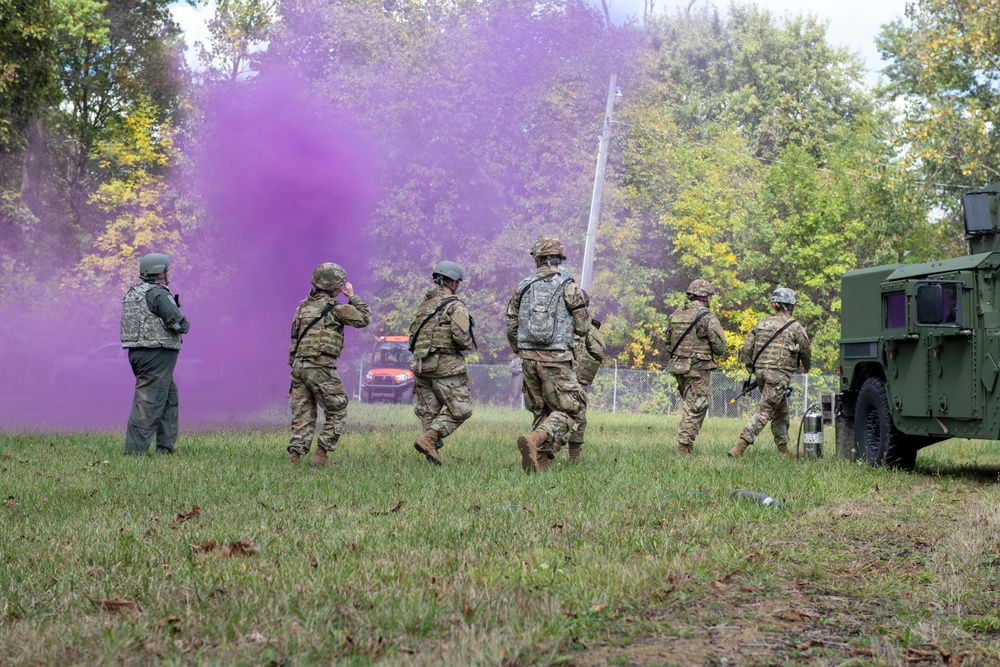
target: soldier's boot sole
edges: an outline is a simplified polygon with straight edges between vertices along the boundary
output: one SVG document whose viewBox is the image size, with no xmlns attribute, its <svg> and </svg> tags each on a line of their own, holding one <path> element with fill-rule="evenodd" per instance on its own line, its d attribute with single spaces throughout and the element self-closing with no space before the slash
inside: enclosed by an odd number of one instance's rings
<svg viewBox="0 0 1000 667">
<path fill-rule="evenodd" d="M 318 447 L 317 448 L 313 455 L 309 460 L 308 464 L 313 467 L 326 467 L 330 464 L 328 457 L 327 450 Z"/>
<path fill-rule="evenodd" d="M 292 450 L 289 454 L 289 463 L 295 467 L 299 467 L 301 463 L 301 457 L 299 453 Z"/>
<path fill-rule="evenodd" d="M 738 442 L 727 454 L 731 458 L 742 459 L 746 450 L 751 444 L 747 442 L 741 437 Z"/>
<path fill-rule="evenodd" d="M 692 446 L 679 443 L 677 447 L 677 453 L 683 455 L 692 454 Z"/>
<path fill-rule="evenodd" d="M 438 451 L 437 444 L 441 434 L 432 429 L 427 431 L 419 438 L 414 443 L 414 448 L 426 457 L 428 461 L 437 465 L 442 465 L 443 460 Z"/>
</svg>

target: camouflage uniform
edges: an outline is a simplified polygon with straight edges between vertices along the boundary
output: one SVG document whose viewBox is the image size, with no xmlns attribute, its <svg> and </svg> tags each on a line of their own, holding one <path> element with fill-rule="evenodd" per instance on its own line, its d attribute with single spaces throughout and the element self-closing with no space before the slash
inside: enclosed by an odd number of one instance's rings
<svg viewBox="0 0 1000 667">
<path fill-rule="evenodd" d="M 606 344 L 603 336 L 600 331 L 601 322 L 592 318 L 590 330 L 583 336 L 576 336 L 575 355 L 575 365 L 578 381 L 581 386 L 581 406 L 576 418 L 576 427 L 569 434 L 567 438 L 571 461 L 579 460 L 579 452 L 584 443 L 587 424 L 587 390 L 591 385 L 603 360 Z"/>
<path fill-rule="evenodd" d="M 706 416 L 711 400 L 711 371 L 718 368 L 715 358 L 724 355 L 726 350 L 725 334 L 717 317 L 710 312 L 705 302 L 697 298 L 690 298 L 685 304 L 670 315 L 668 327 L 670 348 L 673 352 L 666 369 L 674 375 L 682 401 L 682 414 L 678 432 L 678 453 L 690 453 Z M 686 336 L 681 338 L 691 325 L 702 313 L 706 313 Z"/>
<path fill-rule="evenodd" d="M 346 420 L 348 397 L 336 370 L 336 364 L 343 347 L 345 325 L 363 329 L 371 323 L 371 310 L 358 295 L 351 296 L 347 304 L 340 304 L 335 296 L 322 292 L 314 292 L 299 304 L 293 320 L 288 362 L 292 368 L 289 402 L 292 413 L 291 435 L 287 449 L 291 453 L 302 455 L 310 450 L 317 418 L 317 406 L 322 406 L 325 416 L 324 428 L 317 440 L 317 447 L 327 452 L 335 450 Z M 324 317 L 306 331 L 306 327 L 329 308 Z"/>
<path fill-rule="evenodd" d="M 416 378 L 414 393 L 414 410 L 425 431 L 435 430 L 441 439 L 452 433 L 472 415 L 471 395 L 465 360 L 462 351 L 473 349 L 472 319 L 464 303 L 456 296 L 451 295 L 444 287 L 438 287 L 426 293 L 409 328 L 409 333 L 413 355 L 410 367 Z M 444 445 L 439 439 L 434 445 L 439 449 Z M 426 324 L 417 335 L 417 330 L 426 319 Z M 446 305 L 438 310 L 444 300 Z"/>
<path fill-rule="evenodd" d="M 555 446 L 564 444 L 574 428 L 584 401 L 574 366 L 573 336 L 586 336 L 592 322 L 587 311 L 587 302 L 583 291 L 556 266 L 546 264 L 537 268 L 535 275 L 522 281 L 514 290 L 506 311 L 508 342 L 522 360 L 524 403 L 533 415 L 533 432 L 543 430 L 547 438 L 537 446 L 537 451 L 547 459 L 544 465 L 554 457 Z M 566 280 L 562 288 L 562 301 L 569 314 L 571 323 L 570 339 L 568 345 L 554 345 L 547 349 L 526 349 L 519 339 L 522 296 L 534 281 L 547 280 Z M 550 255 L 545 248 L 558 247 L 559 256 L 562 252 L 562 243 L 553 237 L 541 237 L 532 249 L 532 255 L 537 257 Z"/>
<path fill-rule="evenodd" d="M 761 391 L 761 399 L 756 410 L 741 433 L 740 440 L 751 445 L 769 421 L 776 446 L 782 453 L 786 453 L 789 440 L 788 428 L 790 423 L 788 402 L 785 392 L 790 383 L 791 375 L 801 367 L 807 372 L 811 365 L 811 355 L 810 342 L 804 327 L 796 321 L 782 332 L 760 353 L 762 347 L 774 334 L 791 320 L 791 315 L 785 311 L 780 310 L 774 314 L 762 318 L 753 328 L 746 338 L 740 354 L 740 360 L 750 372 L 754 373 L 757 385 Z M 759 352 L 759 358 L 753 363 Z"/>
<path fill-rule="evenodd" d="M 173 453 L 178 435 L 179 397 L 173 374 L 182 344 L 182 334 L 188 333 L 190 326 L 187 319 L 180 313 L 176 300 L 167 286 L 147 278 L 129 289 L 123 300 L 121 320 L 121 344 L 128 352 L 129 361 L 136 379 L 136 384 L 132 407 L 126 430 L 125 454 L 146 453 L 155 435 L 157 452 Z"/>
</svg>

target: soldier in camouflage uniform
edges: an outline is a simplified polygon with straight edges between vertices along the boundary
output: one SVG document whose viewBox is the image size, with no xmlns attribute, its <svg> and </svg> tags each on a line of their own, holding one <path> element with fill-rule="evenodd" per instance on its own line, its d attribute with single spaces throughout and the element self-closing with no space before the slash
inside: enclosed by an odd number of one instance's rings
<svg viewBox="0 0 1000 667">
<path fill-rule="evenodd" d="M 441 466 L 442 460 L 438 450 L 443 446 L 443 439 L 452 433 L 472 415 L 471 396 L 465 360 L 462 351 L 474 349 L 473 319 L 464 303 L 456 294 L 464 276 L 462 268 L 454 262 L 442 261 L 435 268 L 431 278 L 437 286 L 425 295 L 409 328 L 409 346 L 413 356 L 410 367 L 415 376 L 414 399 L 414 411 L 421 422 L 424 432 L 414 443 L 415 449 L 426 456 L 428 461 Z"/>
<path fill-rule="evenodd" d="M 188 333 L 190 327 L 187 319 L 180 313 L 178 299 L 170 293 L 168 274 L 169 260 L 165 254 L 153 253 L 143 257 L 139 264 L 140 282 L 130 288 L 123 298 L 120 333 L 122 347 L 129 350 L 128 356 L 136 381 L 133 403 L 126 430 L 125 454 L 147 453 L 155 434 L 157 453 L 174 454 L 178 430 L 179 397 L 173 374 L 182 345 L 182 334 Z"/>
<path fill-rule="evenodd" d="M 755 377 L 757 385 L 761 391 L 761 399 L 756 410 L 744 428 L 735 447 L 727 454 L 734 458 L 743 458 L 744 453 L 769 421 L 779 454 L 789 455 L 787 447 L 789 440 L 788 430 L 790 419 L 786 393 L 792 374 L 802 368 L 806 373 L 810 369 L 811 361 L 810 341 L 803 326 L 791 318 L 797 300 L 796 293 L 791 289 L 778 287 L 771 296 L 770 304 L 775 313 L 761 319 L 753 328 L 746 339 L 740 354 L 740 360 Z"/>
<path fill-rule="evenodd" d="M 585 295 L 568 274 L 560 271 L 559 266 L 565 259 L 563 244 L 557 237 L 543 236 L 536 241 L 530 252 L 536 262 L 536 273 L 522 281 L 514 290 L 506 311 L 508 342 L 522 360 L 524 405 L 534 414 L 533 429 L 530 434 L 518 438 L 518 448 L 522 457 L 522 468 L 527 472 L 546 471 L 558 445 L 564 444 L 574 428 L 584 401 L 574 366 L 573 353 L 575 336 L 586 336 L 591 326 Z"/>
<path fill-rule="evenodd" d="M 569 462 L 573 465 L 579 464 L 587 426 L 587 390 L 592 384 L 598 370 L 604 358 L 606 344 L 603 336 L 600 331 L 601 321 L 591 318 L 591 326 L 586 335 L 576 336 L 575 349 L 575 367 L 578 381 L 581 386 L 581 406 L 576 418 L 577 425 L 568 435 Z"/>
<path fill-rule="evenodd" d="M 301 457 L 310 451 L 317 418 L 317 406 L 322 406 L 325 416 L 324 428 L 317 440 L 317 449 L 309 461 L 312 466 L 328 466 L 328 452 L 335 451 L 346 419 L 348 397 L 336 370 L 336 364 L 343 347 L 345 325 L 360 328 L 368 326 L 371 320 L 371 310 L 353 290 L 342 267 L 334 263 L 323 263 L 313 271 L 310 295 L 299 304 L 293 320 L 288 362 L 292 368 L 289 401 L 292 413 L 290 442 L 287 448 L 292 465 L 299 465 Z M 338 303 L 337 296 L 341 293 L 348 297 L 348 304 Z"/>
<path fill-rule="evenodd" d="M 726 350 L 725 334 L 717 317 L 709 311 L 710 301 L 715 290 L 709 281 L 696 279 L 687 288 L 687 302 L 670 315 L 668 325 L 669 343 L 671 352 L 667 370 L 674 375 L 682 401 L 682 415 L 678 433 L 677 453 L 690 454 L 711 402 L 711 371 L 718 368 L 715 359 L 724 355 Z"/>
</svg>

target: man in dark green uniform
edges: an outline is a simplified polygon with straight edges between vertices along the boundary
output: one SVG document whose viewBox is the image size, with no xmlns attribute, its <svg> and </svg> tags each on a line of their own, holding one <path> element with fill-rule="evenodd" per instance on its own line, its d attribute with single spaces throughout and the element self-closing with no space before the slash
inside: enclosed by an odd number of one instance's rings
<svg viewBox="0 0 1000 667">
<path fill-rule="evenodd" d="M 462 352 L 474 348 L 473 320 L 464 302 L 456 295 L 464 276 L 462 268 L 455 262 L 441 261 L 435 268 L 431 278 L 437 286 L 425 295 L 409 328 L 409 345 L 413 356 L 410 366 L 416 378 L 414 393 L 414 411 L 420 420 L 424 431 L 414 444 L 415 449 L 426 456 L 430 462 L 440 465 L 443 461 L 438 451 L 443 445 L 443 440 L 472 415 L 471 395 L 465 360 Z"/>
<path fill-rule="evenodd" d="M 136 379 L 135 393 L 126 431 L 125 454 L 147 453 L 155 434 L 157 453 L 174 454 L 178 431 L 178 415 L 179 397 L 173 374 L 182 345 L 182 335 L 189 332 L 189 321 L 180 313 L 177 299 L 168 288 L 169 258 L 159 252 L 143 256 L 139 264 L 140 282 L 130 288 L 123 299 L 120 332 L 122 348 L 128 349 L 129 362 Z"/>
</svg>

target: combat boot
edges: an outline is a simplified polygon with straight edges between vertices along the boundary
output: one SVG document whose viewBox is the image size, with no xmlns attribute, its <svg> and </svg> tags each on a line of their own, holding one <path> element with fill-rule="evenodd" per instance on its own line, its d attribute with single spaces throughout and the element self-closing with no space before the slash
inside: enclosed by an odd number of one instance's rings
<svg viewBox="0 0 1000 667">
<path fill-rule="evenodd" d="M 582 448 L 578 447 L 569 447 L 569 463 L 572 465 L 576 465 L 580 464 L 581 460 L 581 454 Z"/>
<path fill-rule="evenodd" d="M 791 456 L 789 451 L 786 443 L 782 443 L 776 445 L 779 454 L 783 456 Z"/>
<path fill-rule="evenodd" d="M 430 429 L 414 442 L 414 448 L 420 453 L 425 455 L 428 461 L 437 465 L 441 465 L 443 460 L 438 451 L 437 444 L 440 438 L 440 432 Z"/>
<path fill-rule="evenodd" d="M 687 455 L 692 453 L 692 446 L 682 443 L 678 443 L 677 449 L 677 453 L 683 455 Z"/>
<path fill-rule="evenodd" d="M 547 472 L 550 466 L 552 459 L 550 459 L 546 453 L 539 452 L 537 456 L 538 460 L 537 472 Z"/>
<path fill-rule="evenodd" d="M 300 456 L 299 452 L 295 451 L 289 451 L 289 461 L 292 466 L 296 467 L 300 467 Z"/>
<path fill-rule="evenodd" d="M 750 445 L 750 444 L 741 437 L 736 444 L 728 453 L 728 457 L 733 458 L 742 459 L 746 450 Z"/>
<path fill-rule="evenodd" d="M 328 467 L 329 462 L 326 450 L 318 446 L 313 455 L 308 462 L 311 467 Z"/>
<path fill-rule="evenodd" d="M 521 466 L 525 472 L 537 472 L 539 469 L 539 457 L 538 446 L 546 441 L 548 435 L 543 429 L 536 429 L 526 436 L 519 437 L 517 442 L 518 448 L 522 456 Z"/>
</svg>

